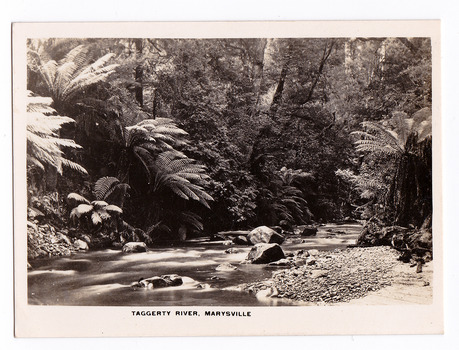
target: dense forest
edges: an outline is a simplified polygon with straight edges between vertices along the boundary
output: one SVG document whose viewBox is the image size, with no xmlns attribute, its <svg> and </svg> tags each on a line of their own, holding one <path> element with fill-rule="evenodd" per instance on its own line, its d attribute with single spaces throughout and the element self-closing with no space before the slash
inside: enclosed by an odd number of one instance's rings
<svg viewBox="0 0 459 350">
<path fill-rule="evenodd" d="M 215 235 L 221 231 L 253 228 L 262 225 L 288 228 L 296 225 L 349 220 L 369 220 L 383 225 L 430 229 L 432 214 L 431 125 L 432 87 L 431 41 L 427 38 L 234 39 L 136 39 L 28 39 L 27 173 L 28 218 L 75 236 L 83 233 L 103 242 L 143 241 L 147 243 Z"/>
</svg>

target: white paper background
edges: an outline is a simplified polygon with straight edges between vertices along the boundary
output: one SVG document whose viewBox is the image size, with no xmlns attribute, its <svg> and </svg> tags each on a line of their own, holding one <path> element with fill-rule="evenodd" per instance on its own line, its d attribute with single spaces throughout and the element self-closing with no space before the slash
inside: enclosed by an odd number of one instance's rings
<svg viewBox="0 0 459 350">
<path fill-rule="evenodd" d="M 455 204 L 458 193 L 457 180 L 459 173 L 457 158 L 458 143 L 457 138 L 458 122 L 456 102 L 459 97 L 458 78 L 459 50 L 458 3 L 451 1 L 431 1 L 423 0 L 411 1 L 389 0 L 376 2 L 362 1 L 233 1 L 113 1 L 23 1 L 17 0 L 2 6 L 2 48 L 0 78 L 2 85 L 2 112 L 0 134 L 0 159 L 3 170 L 1 174 L 2 193 L 1 210 L 1 245 L 0 264 L 2 271 L 0 341 L 2 348 L 73 349 L 100 347 L 115 349 L 130 347 L 207 348 L 232 349 L 238 347 L 257 348 L 273 348 L 298 347 L 328 349 L 385 349 L 389 348 L 444 349 L 454 349 L 459 343 L 458 300 L 458 260 L 455 256 L 455 250 L 459 243 L 456 219 L 458 211 Z M 199 21 L 232 20 L 322 20 L 326 19 L 442 19 L 442 102 L 443 144 L 444 232 L 445 336 L 411 336 L 307 337 L 197 338 L 75 339 L 13 339 L 13 303 L 11 181 L 11 114 L 10 23 L 14 21 L 28 22 L 45 21 Z"/>
</svg>

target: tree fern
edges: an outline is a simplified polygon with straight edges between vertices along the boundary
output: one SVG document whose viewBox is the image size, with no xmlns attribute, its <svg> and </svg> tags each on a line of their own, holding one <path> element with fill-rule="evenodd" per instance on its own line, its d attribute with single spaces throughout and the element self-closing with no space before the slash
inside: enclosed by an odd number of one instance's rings
<svg viewBox="0 0 459 350">
<path fill-rule="evenodd" d="M 114 54 L 109 53 L 92 63 L 93 58 L 89 48 L 83 45 L 79 45 L 71 50 L 63 59 L 58 62 L 54 60 L 49 60 L 36 52 L 31 54 L 31 58 L 29 61 L 29 66 L 38 72 L 46 86 L 48 93 L 56 104 L 60 106 L 64 103 L 68 103 L 74 99 L 78 93 L 87 87 L 106 80 L 114 72 L 118 65 L 114 64 L 107 65 L 110 60 L 114 57 Z"/>
<path fill-rule="evenodd" d="M 416 134 L 418 143 L 430 136 L 432 131 L 432 117 L 430 108 L 424 108 L 413 114 L 413 118 L 409 118 L 404 112 L 394 112 L 391 119 L 387 124 L 392 124 L 385 126 L 377 122 L 366 121 L 361 124 L 365 131 L 357 131 L 350 133 L 360 138 L 355 142 L 357 151 L 377 154 L 398 155 L 403 154 L 406 150 L 406 144 L 408 139 L 411 135 Z"/>
<path fill-rule="evenodd" d="M 68 148 L 82 148 L 72 140 L 59 138 L 58 132 L 63 124 L 75 122 L 71 118 L 55 115 L 47 115 L 50 113 L 55 113 L 54 109 L 50 107 L 52 100 L 40 97 L 34 97 L 30 91 L 28 95 L 27 120 L 27 163 L 30 168 L 39 168 L 44 171 L 46 166 L 50 166 L 58 171 L 60 175 L 64 166 L 84 174 L 87 174 L 86 170 L 80 165 L 65 158 L 61 147 Z"/>
<path fill-rule="evenodd" d="M 78 194 L 74 193 L 70 193 L 67 197 L 67 201 L 69 205 L 77 205 L 70 211 L 70 218 L 76 222 L 84 223 L 85 222 L 84 218 L 89 219 L 93 226 L 98 227 L 111 220 L 113 215 L 117 216 L 122 214 L 123 212 L 121 208 L 117 206 L 106 202 L 101 200 L 97 200 L 90 202 L 84 197 Z"/>
<path fill-rule="evenodd" d="M 155 171 L 154 191 L 158 191 L 162 188 L 168 188 L 174 193 L 180 197 L 187 200 L 192 199 L 198 201 L 207 207 L 209 207 L 208 201 L 212 201 L 214 199 L 205 192 L 203 186 L 209 177 L 205 173 L 205 169 L 202 165 L 196 164 L 194 160 L 187 158 L 176 152 L 172 151 L 167 151 L 158 155 L 155 164 Z"/>
</svg>

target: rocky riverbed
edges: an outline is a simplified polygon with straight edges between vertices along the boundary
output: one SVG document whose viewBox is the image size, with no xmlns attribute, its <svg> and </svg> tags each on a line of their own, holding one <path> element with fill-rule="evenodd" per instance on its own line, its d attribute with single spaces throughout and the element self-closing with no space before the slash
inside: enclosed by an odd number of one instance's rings
<svg viewBox="0 0 459 350">
<path fill-rule="evenodd" d="M 384 246 L 377 247 L 337 249 L 333 251 L 324 252 L 314 251 L 299 251 L 289 258 L 292 266 L 287 269 L 274 272 L 271 279 L 240 285 L 239 288 L 250 293 L 256 293 L 257 297 L 286 298 L 297 301 L 315 304 L 340 303 L 363 297 L 370 293 L 391 285 L 396 277 L 394 271 L 396 266 L 404 264 L 397 260 L 400 254 L 392 248 Z"/>
<path fill-rule="evenodd" d="M 78 251 L 78 247 L 75 247 L 68 236 L 63 233 L 50 224 L 40 224 L 28 221 L 27 223 L 28 245 L 28 260 L 45 257 L 58 256 L 66 256 Z"/>
</svg>

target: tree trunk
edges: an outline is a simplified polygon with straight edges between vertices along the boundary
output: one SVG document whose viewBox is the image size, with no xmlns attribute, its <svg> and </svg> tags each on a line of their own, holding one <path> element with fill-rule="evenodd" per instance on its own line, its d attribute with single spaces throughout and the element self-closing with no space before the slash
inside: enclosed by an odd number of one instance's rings
<svg viewBox="0 0 459 350">
<path fill-rule="evenodd" d="M 402 226 L 412 225 L 419 228 L 432 213 L 432 163 L 431 138 L 418 144 L 415 136 L 411 136 L 406 145 L 406 153 L 400 158 L 396 173 L 388 195 L 387 202 L 389 208 L 393 211 L 395 224 Z"/>
<path fill-rule="evenodd" d="M 253 62 L 253 77 L 252 75 L 253 89 L 255 98 L 255 102 L 252 107 L 251 115 L 253 117 L 257 114 L 258 110 L 258 106 L 260 98 L 262 81 L 263 81 L 263 74 L 265 57 L 265 53 L 267 45 L 268 39 L 261 39 L 261 41 L 257 47 L 256 53 L 255 62 Z"/>
<path fill-rule="evenodd" d="M 139 61 L 139 62 L 135 70 L 135 83 L 136 81 L 135 90 L 135 97 L 140 106 L 143 107 L 143 67 L 141 62 Z M 143 39 L 134 39 L 134 41 L 136 49 L 136 57 L 138 61 L 142 55 L 143 47 Z"/>
<path fill-rule="evenodd" d="M 292 58 L 293 48 L 294 45 L 290 42 L 288 45 L 287 50 L 284 57 L 284 63 L 282 67 L 280 75 L 277 86 L 269 111 L 269 115 L 273 118 L 276 114 L 282 100 L 283 91 L 284 91 L 285 80 L 289 70 Z"/>
</svg>

